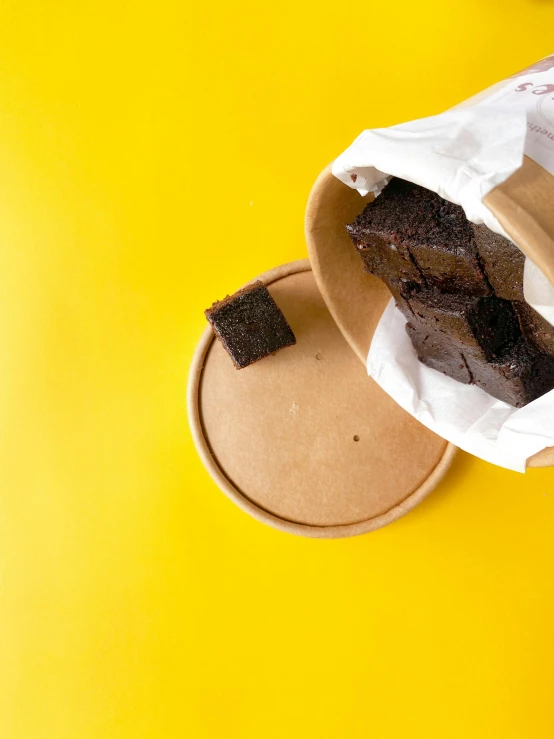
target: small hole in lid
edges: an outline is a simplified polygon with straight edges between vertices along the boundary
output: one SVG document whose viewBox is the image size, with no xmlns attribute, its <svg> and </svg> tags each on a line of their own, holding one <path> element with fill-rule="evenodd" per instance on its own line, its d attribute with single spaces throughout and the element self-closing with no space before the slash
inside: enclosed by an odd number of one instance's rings
<svg viewBox="0 0 554 739">
<path fill-rule="evenodd" d="M 359 435 L 354 435 L 353 438 L 354 441 L 357 442 L 361 439 L 360 438 Z"/>
</svg>

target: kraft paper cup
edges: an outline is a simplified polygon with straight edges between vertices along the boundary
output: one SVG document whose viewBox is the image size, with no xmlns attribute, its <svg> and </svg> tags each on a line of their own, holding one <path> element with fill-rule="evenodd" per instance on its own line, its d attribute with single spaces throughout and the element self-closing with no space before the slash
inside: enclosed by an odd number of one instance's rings
<svg viewBox="0 0 554 739">
<path fill-rule="evenodd" d="M 364 272 L 361 260 L 353 248 L 345 228 L 361 211 L 372 195 L 362 199 L 358 192 L 350 188 L 333 176 L 329 164 L 314 183 L 308 202 L 306 214 L 306 237 L 311 265 L 321 295 L 337 326 L 359 360 L 365 364 L 372 336 L 391 294 L 382 281 Z M 554 210 L 550 205 L 552 198 L 544 198 L 545 191 L 554 197 L 554 178 L 529 159 L 525 158 L 524 166 L 503 184 L 492 191 L 485 200 L 507 231 L 529 256 L 546 264 L 545 254 L 554 254 L 554 249 L 549 246 L 551 240 L 547 233 L 554 233 Z M 554 447 L 549 447 L 529 458 L 527 467 L 546 467 L 554 465 Z"/>
</svg>

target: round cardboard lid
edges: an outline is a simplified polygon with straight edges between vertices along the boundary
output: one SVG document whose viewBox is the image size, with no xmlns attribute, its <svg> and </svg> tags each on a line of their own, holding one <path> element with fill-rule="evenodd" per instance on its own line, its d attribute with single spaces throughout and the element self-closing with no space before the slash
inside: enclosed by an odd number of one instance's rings
<svg viewBox="0 0 554 739">
<path fill-rule="evenodd" d="M 257 519 L 288 532 L 312 537 L 331 538 L 365 533 L 389 523 L 409 511 L 431 491 L 446 472 L 456 449 L 421 425 L 393 401 L 372 380 L 346 342 L 324 303 L 307 259 L 272 270 L 261 276 L 296 335 L 298 343 L 237 372 L 222 346 L 208 327 L 196 349 L 189 380 L 189 417 L 195 443 L 206 468 L 217 484 L 234 502 Z M 370 323 L 381 313 L 389 295 L 376 284 L 377 294 L 367 317 Z"/>
<path fill-rule="evenodd" d="M 311 265 L 321 294 L 338 327 L 356 355 L 365 364 L 374 330 L 391 295 L 382 281 L 364 272 L 361 261 L 353 248 L 345 228 L 363 209 L 363 205 L 374 196 L 370 195 L 362 199 L 357 191 L 350 188 L 333 176 L 330 165 L 323 170 L 314 185 L 307 204 L 305 230 Z M 541 467 L 554 466 L 554 446 L 539 452 L 527 460 L 527 467 Z"/>
</svg>

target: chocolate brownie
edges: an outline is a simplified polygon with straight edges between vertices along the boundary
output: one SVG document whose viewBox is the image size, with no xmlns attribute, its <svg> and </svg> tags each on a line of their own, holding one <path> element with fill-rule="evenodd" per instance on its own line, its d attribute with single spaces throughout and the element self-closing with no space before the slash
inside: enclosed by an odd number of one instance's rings
<svg viewBox="0 0 554 739">
<path fill-rule="evenodd" d="M 514 245 L 511 241 L 493 232 L 484 225 L 473 225 L 474 235 L 483 268 L 488 280 L 496 295 L 507 300 L 523 300 L 523 273 L 525 257 L 521 250 Z"/>
<path fill-rule="evenodd" d="M 377 234 L 371 233 L 363 233 L 361 229 L 357 231 L 353 225 L 347 227 L 352 240 L 361 258 L 366 271 L 386 281 L 392 278 L 410 280 L 423 284 L 422 277 L 414 263 L 406 246 L 400 242 L 396 243 L 391 239 L 387 239 Z"/>
<path fill-rule="evenodd" d="M 421 330 L 410 323 L 406 323 L 406 330 L 417 353 L 419 359 L 422 363 L 451 377 L 456 380 L 465 384 L 470 384 L 471 376 L 462 352 L 449 338 L 438 332 Z"/>
<path fill-rule="evenodd" d="M 421 362 L 464 383 L 474 382 L 492 395 L 520 408 L 554 387 L 554 329 L 523 300 L 524 255 L 511 241 L 490 231 L 486 226 L 472 224 L 465 217 L 462 208 L 417 185 L 393 178 L 379 197 L 369 204 L 347 229 L 364 263 L 365 268 L 385 281 L 408 322 L 406 328 Z"/>
<path fill-rule="evenodd" d="M 493 296 L 483 297 L 444 294 L 427 288 L 408 300 L 414 314 L 413 324 L 421 330 L 436 331 L 446 336 L 465 353 L 469 352 L 485 361 L 489 361 L 505 352 L 515 344 L 521 334 L 517 318 L 510 302 Z"/>
<path fill-rule="evenodd" d="M 362 257 L 366 269 L 386 281 L 392 278 L 412 280 L 423 286 L 430 285 L 447 292 L 459 292 L 475 295 L 488 295 L 491 290 L 481 266 L 471 224 L 466 219 L 462 208 L 445 200 L 432 191 L 394 177 L 377 198 L 366 206 L 364 210 L 347 229 L 351 238 Z"/>
<path fill-rule="evenodd" d="M 542 351 L 549 354 L 554 354 L 554 327 L 547 321 L 526 302 L 522 300 L 513 302 L 514 308 L 519 319 L 521 329 L 524 335 Z"/>
<path fill-rule="evenodd" d="M 534 400 L 554 388 L 554 357 L 541 352 L 523 338 L 506 354 L 489 362 L 483 362 L 468 355 L 465 358 L 474 383 L 494 397 L 516 407 L 521 407 Z"/>
<path fill-rule="evenodd" d="M 241 369 L 283 348 L 297 343 L 295 337 L 284 316 L 265 286 L 260 280 L 221 301 L 214 303 L 212 307 L 206 310 L 205 314 L 214 331 L 233 361 L 237 369 Z"/>
<path fill-rule="evenodd" d="M 395 300 L 396 305 L 408 320 L 412 319 L 414 315 L 409 302 L 410 297 L 416 295 L 420 292 L 420 286 L 416 283 L 404 280 L 396 280 L 392 279 L 387 281 L 387 285 Z"/>
</svg>

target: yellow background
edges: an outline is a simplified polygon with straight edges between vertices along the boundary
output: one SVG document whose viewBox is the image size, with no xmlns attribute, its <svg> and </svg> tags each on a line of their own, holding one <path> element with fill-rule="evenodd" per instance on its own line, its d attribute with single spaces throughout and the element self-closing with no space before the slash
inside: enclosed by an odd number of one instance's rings
<svg viewBox="0 0 554 739">
<path fill-rule="evenodd" d="M 249 519 L 216 489 L 196 456 L 186 422 L 185 391 L 189 361 L 204 325 L 203 308 L 269 267 L 304 256 L 303 209 L 314 177 L 363 129 L 434 114 L 553 50 L 554 3 L 547 0 L 398 0 L 386 3 L 282 0 L 276 3 L 7 0 L 0 4 L 0 718 L 1 739 L 248 739 L 315 738 L 536 739 L 554 736 L 552 697 L 554 674 L 554 470 L 535 470 L 522 477 L 460 454 L 442 486 L 411 514 L 386 529 L 356 539 L 325 542 L 287 536 Z"/>
</svg>

